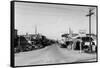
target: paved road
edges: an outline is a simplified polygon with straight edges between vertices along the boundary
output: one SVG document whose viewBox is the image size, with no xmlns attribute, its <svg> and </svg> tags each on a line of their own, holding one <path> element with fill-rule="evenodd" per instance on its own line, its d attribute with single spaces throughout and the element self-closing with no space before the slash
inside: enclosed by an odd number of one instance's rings
<svg viewBox="0 0 100 68">
<path fill-rule="evenodd" d="M 92 54 L 80 53 L 79 51 L 75 51 L 64 49 L 66 48 L 60 48 L 57 44 L 53 44 L 55 45 L 49 46 L 47 47 L 42 49 L 28 52 L 24 52 L 17 54 L 15 54 L 15 66 L 31 65 L 35 65 L 46 64 L 51 64 L 60 63 L 64 63 L 79 62 L 94 61 L 96 61 L 96 54 Z"/>
</svg>

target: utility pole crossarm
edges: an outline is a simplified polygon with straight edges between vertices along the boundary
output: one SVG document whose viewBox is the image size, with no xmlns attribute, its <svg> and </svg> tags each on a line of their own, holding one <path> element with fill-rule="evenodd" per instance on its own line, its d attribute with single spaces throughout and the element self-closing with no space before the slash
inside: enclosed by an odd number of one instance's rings
<svg viewBox="0 0 100 68">
<path fill-rule="evenodd" d="M 94 14 L 94 12 L 90 12 L 92 13 L 86 15 L 86 16 L 90 16 Z"/>
<path fill-rule="evenodd" d="M 94 9 L 90 9 L 89 12 L 90 13 L 85 16 L 91 16 L 95 13 L 91 11 Z"/>
</svg>

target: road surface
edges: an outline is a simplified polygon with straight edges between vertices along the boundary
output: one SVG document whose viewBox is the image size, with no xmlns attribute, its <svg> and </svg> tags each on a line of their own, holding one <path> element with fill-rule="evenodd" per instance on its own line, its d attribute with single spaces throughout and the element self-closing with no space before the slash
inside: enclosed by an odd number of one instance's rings
<svg viewBox="0 0 100 68">
<path fill-rule="evenodd" d="M 16 53 L 15 56 L 15 66 L 19 66 L 32 65 L 36 65 L 47 64 L 51 64 L 64 63 L 79 62 L 94 61 L 96 61 L 96 54 L 93 54 L 81 53 L 78 51 L 68 50 L 65 48 L 61 48 L 57 45 L 59 44 L 54 44 L 51 46 L 49 46 L 45 48 L 37 50 L 35 50 L 27 52 Z"/>
</svg>

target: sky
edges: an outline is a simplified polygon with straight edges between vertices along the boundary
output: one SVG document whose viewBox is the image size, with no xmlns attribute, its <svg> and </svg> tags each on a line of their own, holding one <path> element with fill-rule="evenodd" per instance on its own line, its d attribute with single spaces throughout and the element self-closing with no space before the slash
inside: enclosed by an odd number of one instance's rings
<svg viewBox="0 0 100 68">
<path fill-rule="evenodd" d="M 67 33 L 68 33 L 69 27 L 74 33 L 78 33 L 81 30 L 85 30 L 87 34 L 89 31 L 89 18 L 85 16 L 88 14 L 90 8 L 93 9 L 94 15 L 92 15 L 91 20 L 92 18 L 91 27 L 92 25 L 91 31 L 92 33 L 96 33 L 96 11 L 95 7 L 91 7 L 77 6 L 61 5 L 47 4 L 31 3 L 15 2 L 15 29 L 17 29 L 19 35 L 28 33 L 30 34 L 34 34 L 35 32 L 35 27 L 37 27 L 37 32 L 46 36 L 49 38 L 56 39 L 60 39 L 62 34 Z"/>
</svg>

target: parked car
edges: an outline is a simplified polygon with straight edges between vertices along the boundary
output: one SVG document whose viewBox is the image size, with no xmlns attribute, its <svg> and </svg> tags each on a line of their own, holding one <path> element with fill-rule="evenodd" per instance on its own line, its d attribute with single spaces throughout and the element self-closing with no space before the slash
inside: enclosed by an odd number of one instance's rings
<svg viewBox="0 0 100 68">
<path fill-rule="evenodd" d="M 60 47 L 63 48 L 67 48 L 65 40 L 61 39 L 63 40 L 59 40 L 58 42 Z"/>
<path fill-rule="evenodd" d="M 25 40 L 27 39 L 23 36 L 19 36 L 18 39 L 18 43 L 16 47 L 14 48 L 15 50 L 15 52 L 20 52 L 29 51 L 33 49 L 34 47 L 27 41 L 29 40 Z"/>
<path fill-rule="evenodd" d="M 47 38 L 45 36 L 41 35 L 37 34 L 39 35 L 35 35 L 32 39 L 31 37 L 32 46 L 33 44 L 35 47 L 36 48 L 43 48 L 47 46 L 51 45 L 55 43 L 55 41 Z"/>
<path fill-rule="evenodd" d="M 77 37 L 77 39 L 81 39 L 82 41 L 81 46 L 82 44 L 82 50 L 84 50 L 86 52 L 92 52 L 96 51 L 96 43 L 95 43 L 93 38 L 91 37 Z"/>
</svg>

